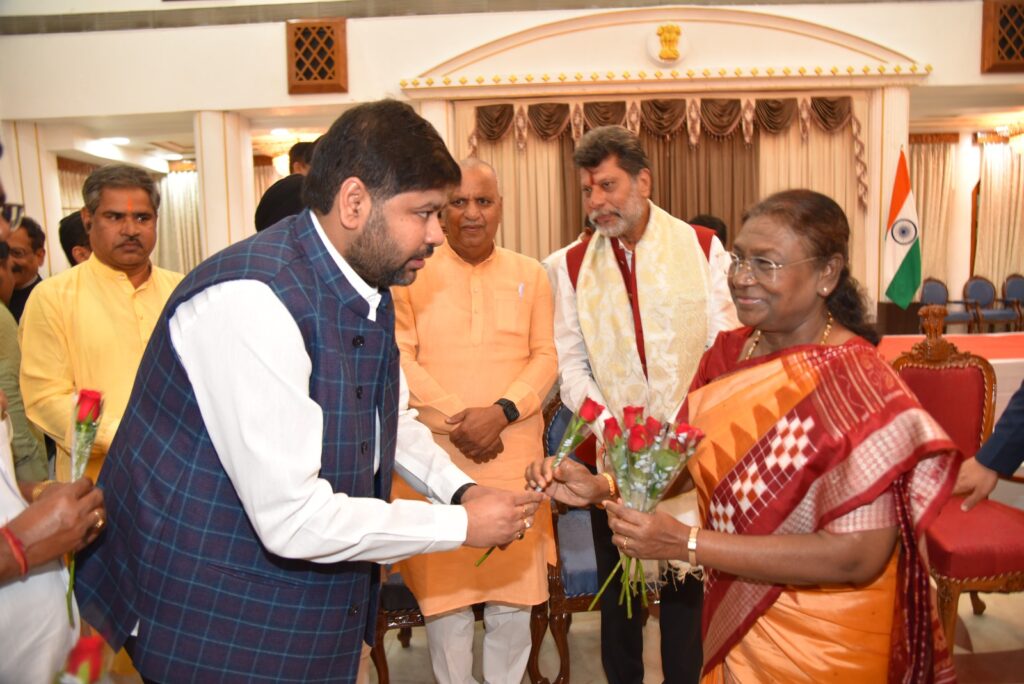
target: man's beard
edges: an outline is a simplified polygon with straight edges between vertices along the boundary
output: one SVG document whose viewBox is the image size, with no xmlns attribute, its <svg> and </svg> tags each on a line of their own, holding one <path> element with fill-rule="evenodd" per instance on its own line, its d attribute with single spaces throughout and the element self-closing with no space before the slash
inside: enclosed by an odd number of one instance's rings
<svg viewBox="0 0 1024 684">
<path fill-rule="evenodd" d="M 588 218 L 596 231 L 609 238 L 622 236 L 636 226 L 642 218 L 646 201 L 639 193 L 634 182 L 629 196 L 624 206 L 620 209 L 593 211 L 588 214 Z M 616 216 L 617 220 L 609 224 L 602 224 L 596 219 L 610 215 Z"/>
<path fill-rule="evenodd" d="M 428 258 L 433 253 L 434 245 L 428 245 L 421 251 L 407 258 L 403 258 L 398 246 L 389 234 L 388 227 L 379 204 L 375 204 L 361 234 L 353 241 L 344 257 L 349 264 L 367 283 L 379 289 L 384 289 L 394 285 L 409 285 L 415 280 L 416 272 L 408 268 L 408 261 Z"/>
</svg>

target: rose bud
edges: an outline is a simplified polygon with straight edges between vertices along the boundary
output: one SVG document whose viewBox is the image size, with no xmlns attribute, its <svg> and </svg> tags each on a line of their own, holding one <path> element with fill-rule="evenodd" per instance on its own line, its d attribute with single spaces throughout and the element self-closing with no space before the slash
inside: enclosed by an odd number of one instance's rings
<svg viewBox="0 0 1024 684">
<path fill-rule="evenodd" d="M 641 425 L 635 425 L 629 429 L 628 447 L 630 451 L 637 452 L 644 450 L 648 445 L 648 439 L 646 429 Z"/>
<path fill-rule="evenodd" d="M 613 416 L 605 421 L 603 433 L 606 443 L 611 443 L 621 438 L 622 436 L 622 431 L 617 421 Z"/>
<path fill-rule="evenodd" d="M 595 421 L 601 414 L 606 407 L 587 397 L 583 403 L 579 411 L 579 416 L 585 421 L 589 423 Z"/>
<path fill-rule="evenodd" d="M 648 417 L 644 425 L 645 429 L 647 433 L 649 442 L 653 442 L 656 437 L 662 430 L 662 424 L 653 417 Z"/>
<path fill-rule="evenodd" d="M 623 423 L 626 428 L 630 428 L 640 422 L 643 414 L 643 407 L 637 406 L 626 406 L 623 410 Z"/>
<path fill-rule="evenodd" d="M 93 390 L 85 389 L 81 389 L 78 395 L 78 403 L 77 422 L 95 422 L 99 417 L 102 398 L 101 393 Z"/>
</svg>

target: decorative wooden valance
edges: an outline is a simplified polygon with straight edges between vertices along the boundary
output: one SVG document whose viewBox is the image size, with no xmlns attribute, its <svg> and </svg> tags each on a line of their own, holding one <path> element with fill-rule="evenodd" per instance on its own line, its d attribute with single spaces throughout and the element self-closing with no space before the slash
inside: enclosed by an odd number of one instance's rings
<svg viewBox="0 0 1024 684">
<path fill-rule="evenodd" d="M 909 136 L 909 144 L 958 144 L 960 137 L 958 133 L 953 132 L 949 133 L 911 133 Z"/>
<path fill-rule="evenodd" d="M 823 97 L 772 99 L 704 99 L 698 98 L 652 99 L 635 102 L 618 101 L 532 104 L 528 105 L 497 104 L 476 107 L 476 126 L 469 140 L 470 154 L 475 156 L 479 140 L 495 142 L 502 139 L 513 129 L 518 149 L 525 149 L 529 130 L 543 141 L 555 139 L 569 132 L 577 142 L 586 130 L 606 125 L 621 125 L 638 134 L 641 128 L 650 134 L 668 139 L 686 131 L 690 146 L 698 146 L 702 134 L 721 139 L 730 137 L 740 130 L 747 145 L 752 144 L 755 127 L 768 134 L 779 134 L 799 123 L 802 138 L 807 139 L 811 123 L 826 133 L 835 134 L 848 126 L 852 128 L 859 202 L 866 205 L 868 189 L 864 142 L 861 138 L 861 124 L 853 114 L 851 97 Z"/>
</svg>

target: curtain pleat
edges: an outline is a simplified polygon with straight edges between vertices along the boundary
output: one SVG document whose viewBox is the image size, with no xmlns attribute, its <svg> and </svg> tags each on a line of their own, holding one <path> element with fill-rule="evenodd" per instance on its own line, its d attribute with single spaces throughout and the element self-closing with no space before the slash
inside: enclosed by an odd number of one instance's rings
<svg viewBox="0 0 1024 684">
<path fill-rule="evenodd" d="M 1014 273 L 1024 273 L 1024 154 L 1016 154 L 1005 144 L 982 145 L 981 169 L 975 262 L 972 274 L 986 277 L 994 283 L 998 291 L 1007 276 Z"/>
<path fill-rule="evenodd" d="M 528 120 L 531 127 L 541 140 L 548 141 L 558 138 L 564 133 L 569 124 L 569 105 L 565 103 L 542 103 L 529 105 L 527 112 Z"/>
<path fill-rule="evenodd" d="M 162 200 L 158 219 L 158 240 L 153 255 L 153 260 L 158 266 L 186 274 L 202 261 L 200 228 L 199 223 L 199 193 L 197 172 L 193 171 L 171 172 L 160 181 Z"/>
<path fill-rule="evenodd" d="M 949 284 L 949 273 L 946 256 L 953 252 L 964 253 L 969 249 L 969 245 L 954 246 L 949 244 L 955 182 L 957 144 L 943 143 L 938 144 L 929 143 L 925 144 L 911 144 L 908 159 L 911 182 L 919 217 L 922 254 L 922 277 L 933 277 Z"/>
<path fill-rule="evenodd" d="M 825 132 L 834 132 L 844 127 L 849 123 L 852 116 L 852 103 L 850 97 L 827 98 L 823 97 L 812 97 L 810 103 L 812 118 Z"/>
<path fill-rule="evenodd" d="M 741 102 L 737 99 L 702 99 L 700 105 L 701 121 L 704 131 L 710 135 L 719 138 L 724 138 L 731 135 L 739 124 L 741 116 Z"/>
<path fill-rule="evenodd" d="M 667 138 L 673 136 L 681 130 L 685 124 L 686 104 L 686 99 L 665 100 L 659 99 L 641 101 L 641 117 L 640 121 L 642 128 L 653 135 Z"/>
<path fill-rule="evenodd" d="M 772 134 L 778 134 L 786 130 L 794 123 L 797 113 L 797 101 L 794 97 L 785 99 L 758 99 L 755 103 L 755 122 L 766 132 Z"/>
<path fill-rule="evenodd" d="M 513 106 L 509 104 L 499 104 L 476 107 L 476 133 L 481 140 L 492 141 L 500 140 L 511 128 L 514 116 Z"/>
<path fill-rule="evenodd" d="M 624 125 L 627 110 L 625 101 L 613 101 L 609 102 L 590 102 L 584 103 L 583 108 L 584 119 L 587 130 L 608 125 Z"/>
</svg>

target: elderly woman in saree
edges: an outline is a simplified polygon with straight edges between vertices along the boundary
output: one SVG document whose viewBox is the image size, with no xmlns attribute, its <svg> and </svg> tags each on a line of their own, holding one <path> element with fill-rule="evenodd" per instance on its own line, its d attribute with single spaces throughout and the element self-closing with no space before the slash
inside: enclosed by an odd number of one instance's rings
<svg viewBox="0 0 1024 684">
<path fill-rule="evenodd" d="M 958 460 L 955 446 L 873 348 L 878 336 L 867 322 L 865 302 L 848 268 L 849 225 L 841 208 L 829 198 L 806 189 L 776 193 L 747 211 L 733 250 L 729 284 L 743 328 L 721 333 L 702 360 L 679 417 L 704 431 L 706 436 L 688 466 L 685 486 L 697 487 L 702 527 L 690 527 L 662 513 L 643 514 L 615 502 L 607 502 L 614 543 L 627 555 L 646 559 L 679 559 L 704 568 L 704 682 L 941 682 L 955 679 L 931 599 L 922 535 L 954 485 Z M 549 462 L 526 473 L 556 498 L 582 501 L 600 488 L 571 463 L 552 471 Z"/>
</svg>

